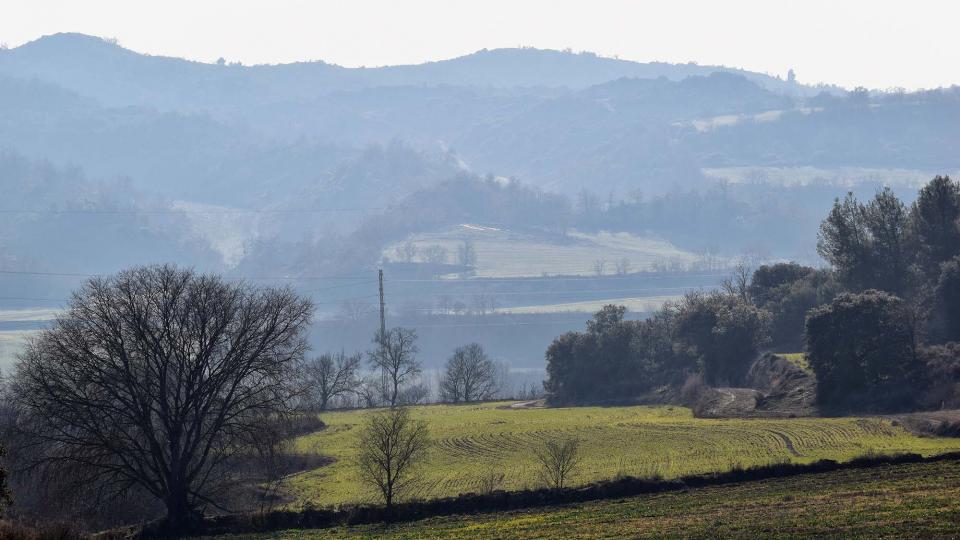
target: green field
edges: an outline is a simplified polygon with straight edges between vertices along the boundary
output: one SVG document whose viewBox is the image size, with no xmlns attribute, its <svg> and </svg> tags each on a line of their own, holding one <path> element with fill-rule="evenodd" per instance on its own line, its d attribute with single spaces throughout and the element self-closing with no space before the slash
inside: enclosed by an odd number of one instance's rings
<svg viewBox="0 0 960 540">
<path fill-rule="evenodd" d="M 811 369 L 805 353 L 783 353 L 778 355 L 782 357 L 805 371 L 812 373 L 812 369 Z"/>
<path fill-rule="evenodd" d="M 916 452 L 927 455 L 960 449 L 960 439 L 917 437 L 881 418 L 717 419 L 698 419 L 683 407 L 598 407 L 531 409 L 510 408 L 508 402 L 473 405 L 432 405 L 413 408 L 413 415 L 428 422 L 434 443 L 427 465 L 422 468 L 420 497 L 439 497 L 480 490 L 481 481 L 492 471 L 505 473 L 504 490 L 540 487 L 531 448 L 550 436 L 573 436 L 583 442 L 584 462 L 576 484 L 611 478 L 619 474 L 642 477 L 658 474 L 668 478 L 689 474 L 727 470 L 736 465 L 748 466 L 786 461 L 807 462 L 825 458 L 844 460 L 868 453 Z M 296 449 L 301 452 L 317 452 L 336 458 L 332 465 L 295 475 L 287 480 L 286 489 L 295 499 L 294 508 L 306 502 L 318 506 L 373 500 L 372 494 L 359 487 L 350 459 L 358 425 L 365 412 L 333 412 L 322 416 L 328 429 L 296 440 Z"/>
<path fill-rule="evenodd" d="M 453 538 L 719 538 L 957 538 L 960 534 L 960 461 L 944 461 L 936 463 L 897 465 L 814 474 L 668 493 L 487 515 L 442 517 L 391 526 L 377 525 L 310 531 L 285 531 L 251 538 Z"/>
<path fill-rule="evenodd" d="M 667 302 L 676 302 L 682 299 L 682 295 L 663 295 L 661 296 L 637 297 L 623 297 L 565 303 L 516 306 L 498 308 L 498 313 L 522 314 L 535 313 L 553 313 L 580 312 L 592 314 L 600 310 L 606 305 L 613 304 L 623 306 L 629 311 L 641 313 L 645 312 L 649 313 L 661 308 Z"/>
<path fill-rule="evenodd" d="M 416 235 L 408 239 L 422 253 L 425 248 L 440 246 L 447 250 L 447 263 L 454 262 L 457 250 L 468 237 L 474 241 L 477 256 L 476 277 L 494 278 L 515 277 L 539 277 L 545 274 L 595 276 L 594 261 L 605 261 L 604 275 L 615 274 L 615 262 L 624 258 L 630 262 L 630 272 L 650 270 L 655 263 L 673 263 L 685 268 L 696 259 L 695 255 L 682 250 L 663 240 L 622 233 L 601 232 L 596 234 L 568 231 L 563 238 L 536 235 L 477 225 L 464 224 L 450 230 Z M 399 261 L 399 251 L 404 241 L 385 248 L 383 255 L 388 260 Z"/>
</svg>

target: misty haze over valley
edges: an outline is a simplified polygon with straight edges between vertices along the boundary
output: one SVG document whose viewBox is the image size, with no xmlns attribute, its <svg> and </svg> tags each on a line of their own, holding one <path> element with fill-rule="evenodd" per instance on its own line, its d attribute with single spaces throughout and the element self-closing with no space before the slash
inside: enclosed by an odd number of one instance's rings
<svg viewBox="0 0 960 540">
<path fill-rule="evenodd" d="M 690 290 L 715 288 L 734 265 L 791 260 L 819 267 L 814 231 L 838 194 L 850 191 L 867 198 L 885 184 L 908 202 L 932 175 L 960 171 L 960 90 L 876 91 L 800 84 L 792 72 L 786 77 L 697 64 L 639 63 L 583 53 L 526 48 L 483 50 L 466 56 L 418 65 L 349 69 L 320 61 L 248 66 L 226 61 L 213 64 L 141 54 L 96 36 L 62 33 L 0 51 L 0 231 L 0 306 L 0 368 L 8 368 L 26 336 L 47 325 L 75 288 L 92 274 L 109 274 L 134 264 L 171 262 L 260 284 L 288 284 L 315 301 L 317 310 L 310 340 L 324 349 L 365 350 L 378 323 L 377 269 L 384 268 L 388 323 L 418 328 L 423 362 L 435 368 L 458 342 L 478 341 L 507 366 L 542 374 L 543 351 L 554 335 L 575 328 L 605 303 L 622 303 L 636 319 Z"/>
<path fill-rule="evenodd" d="M 960 6 L 938 1 L 584 0 L 123 1 L 11 0 L 0 9 L 0 540 L 331 539 L 851 538 L 960 539 L 960 52 L 955 39 Z"/>
</svg>

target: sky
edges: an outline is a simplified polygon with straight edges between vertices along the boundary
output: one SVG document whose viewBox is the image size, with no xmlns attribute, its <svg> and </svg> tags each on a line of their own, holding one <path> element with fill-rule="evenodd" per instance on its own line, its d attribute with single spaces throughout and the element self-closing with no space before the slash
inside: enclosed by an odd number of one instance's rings
<svg viewBox="0 0 960 540">
<path fill-rule="evenodd" d="M 874 1 L 848 0 L 666 0 L 662 1 L 594 0 L 276 0 L 255 2 L 243 0 L 1 0 L 0 41 L 10 47 L 56 32 L 78 32 L 116 39 L 121 45 L 139 52 L 211 62 L 220 57 L 246 64 L 275 63 L 318 59 L 350 67 L 418 63 L 464 55 L 483 48 L 530 46 L 541 48 L 583 50 L 635 61 L 693 62 L 737 67 L 783 76 L 792 67 L 801 83 L 821 82 L 881 89 L 900 87 L 911 89 L 960 84 L 960 42 L 957 31 L 960 3 L 947 0 Z"/>
</svg>

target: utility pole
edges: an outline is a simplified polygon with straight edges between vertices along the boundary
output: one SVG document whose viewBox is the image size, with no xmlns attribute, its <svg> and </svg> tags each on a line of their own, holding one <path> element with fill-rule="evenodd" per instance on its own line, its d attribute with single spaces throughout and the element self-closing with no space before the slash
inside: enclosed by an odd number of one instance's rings
<svg viewBox="0 0 960 540">
<path fill-rule="evenodd" d="M 386 327 L 385 324 L 385 307 L 384 294 L 383 275 L 383 271 L 381 268 L 379 271 L 379 290 L 380 312 L 380 327 L 381 337 L 385 338 Z"/>
<path fill-rule="evenodd" d="M 386 363 L 387 347 L 387 338 L 385 320 L 385 303 L 384 296 L 383 273 L 382 267 L 379 271 L 379 289 L 380 311 L 380 334 L 381 358 L 384 364 Z M 386 366 L 382 364 L 381 377 L 381 387 L 385 392 L 387 380 Z"/>
</svg>

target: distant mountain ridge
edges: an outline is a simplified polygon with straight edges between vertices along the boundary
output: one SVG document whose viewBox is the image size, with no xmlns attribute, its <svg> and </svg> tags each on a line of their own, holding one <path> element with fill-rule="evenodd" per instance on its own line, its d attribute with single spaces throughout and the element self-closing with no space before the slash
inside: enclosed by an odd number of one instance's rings
<svg viewBox="0 0 960 540">
<path fill-rule="evenodd" d="M 43 37 L 15 48 L 0 52 L 0 74 L 27 79 L 35 78 L 54 83 L 109 106 L 148 105 L 162 109 L 201 110 L 238 107 L 253 103 L 282 102 L 310 100 L 333 92 L 385 86 L 426 85 L 497 87 L 562 87 L 576 90 L 622 78 L 666 78 L 673 81 L 720 72 L 736 73 L 768 90 L 795 95 L 812 95 L 815 89 L 764 74 L 717 66 L 702 66 L 694 64 L 644 63 L 601 57 L 591 53 L 575 53 L 527 48 L 482 50 L 462 57 L 420 64 L 367 68 L 347 68 L 319 61 L 250 66 L 210 64 L 177 58 L 141 54 L 100 38 L 81 34 L 61 33 Z"/>
</svg>

